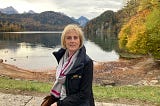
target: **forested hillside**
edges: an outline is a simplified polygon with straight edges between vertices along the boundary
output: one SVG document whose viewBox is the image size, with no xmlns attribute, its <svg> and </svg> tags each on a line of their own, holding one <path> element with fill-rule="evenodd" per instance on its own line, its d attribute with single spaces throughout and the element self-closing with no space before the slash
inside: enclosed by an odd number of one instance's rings
<svg viewBox="0 0 160 106">
<path fill-rule="evenodd" d="M 123 20 L 123 25 L 121 29 L 118 38 L 119 36 L 119 43 L 120 49 L 126 52 L 134 53 L 135 54 L 139 54 L 150 55 L 157 59 L 160 59 L 160 1 L 158 0 L 130 0 L 127 5 L 123 8 L 123 12 L 125 11 L 127 16 Z"/>
<path fill-rule="evenodd" d="M 99 16 L 89 21 L 85 27 L 84 30 L 87 35 L 92 34 L 92 35 L 94 34 L 103 33 L 107 33 L 109 35 L 115 35 L 117 33 L 116 26 L 117 20 L 115 16 L 115 13 L 113 11 L 109 10 L 107 11 L 106 11 Z"/>
<path fill-rule="evenodd" d="M 1 32 L 12 31 L 48 31 L 61 30 L 68 24 L 73 23 L 78 24 L 78 23 L 74 21 L 74 20 L 67 16 L 61 13 L 59 13 L 51 11 L 47 11 L 39 14 L 38 13 L 32 14 L 12 14 L 8 15 L 6 14 L 0 13 L 0 30 Z"/>
</svg>

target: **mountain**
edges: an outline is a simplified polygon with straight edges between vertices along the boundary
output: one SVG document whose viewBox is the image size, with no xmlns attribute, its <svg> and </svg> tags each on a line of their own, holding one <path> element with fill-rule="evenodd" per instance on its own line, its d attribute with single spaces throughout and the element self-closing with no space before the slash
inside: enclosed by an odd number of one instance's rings
<svg viewBox="0 0 160 106">
<path fill-rule="evenodd" d="M 89 20 L 90 19 L 85 18 L 87 17 L 82 16 L 80 17 L 77 19 L 76 19 L 73 17 L 71 18 L 80 24 L 80 26 L 84 27 Z"/>
<path fill-rule="evenodd" d="M 32 14 L 36 13 L 32 10 L 29 10 L 28 13 Z"/>
<path fill-rule="evenodd" d="M 108 10 L 104 12 L 99 16 L 89 21 L 84 28 L 85 33 L 87 33 L 87 35 L 91 34 L 93 35 L 102 33 L 106 33 L 108 35 L 106 36 L 111 36 L 116 34 L 117 32 L 116 22 L 117 22 L 116 16 L 114 12 L 110 10 Z"/>
<path fill-rule="evenodd" d="M 0 12 L 6 14 L 18 14 L 18 11 L 11 6 L 9 7 L 7 7 L 3 9 L 0 9 Z"/>
<path fill-rule="evenodd" d="M 37 13 L 32 10 L 27 11 L 29 12 L 24 11 L 23 14 L 34 14 Z"/>
<path fill-rule="evenodd" d="M 22 30 L 27 31 L 52 31 L 63 30 L 64 27 L 69 24 L 78 24 L 78 23 L 69 17 L 60 13 L 52 11 L 46 11 L 46 12 L 30 14 L 26 13 L 20 14 L 9 14 L 11 15 L 0 13 L 0 22 L 2 27 L 0 27 L 0 31 L 15 31 L 14 28 L 15 27 L 11 28 L 11 27 L 15 25 Z"/>
</svg>

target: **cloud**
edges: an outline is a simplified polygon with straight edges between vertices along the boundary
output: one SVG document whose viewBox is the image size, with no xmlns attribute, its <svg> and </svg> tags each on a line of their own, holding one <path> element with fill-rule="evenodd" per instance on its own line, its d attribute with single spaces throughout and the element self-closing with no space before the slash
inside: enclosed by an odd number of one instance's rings
<svg viewBox="0 0 160 106">
<path fill-rule="evenodd" d="M 1 0 L 0 7 L 1 8 L 5 6 L 12 6 L 18 10 L 20 12 L 29 11 L 27 10 L 32 10 L 39 13 L 45 11 L 50 11 L 61 12 L 71 17 L 73 17 L 77 18 L 81 16 L 84 16 L 90 19 L 95 17 L 99 15 L 105 11 L 107 10 L 111 10 L 116 11 L 122 7 L 124 2 L 122 1 L 124 0 L 80 0 L 82 1 L 74 0 Z"/>
<path fill-rule="evenodd" d="M 67 0 L 67 3 L 66 0 L 57 0 L 53 2 L 56 3 L 59 8 L 57 9 L 59 10 L 71 16 L 72 16 L 73 13 L 76 18 L 80 16 L 81 15 L 85 16 L 91 19 L 91 18 L 95 17 L 99 15 L 105 11 L 107 10 L 111 10 L 116 11 L 122 7 L 123 0 L 106 0 L 108 1 L 104 0 L 81 0 L 81 2 L 80 2 L 76 0 Z"/>
</svg>

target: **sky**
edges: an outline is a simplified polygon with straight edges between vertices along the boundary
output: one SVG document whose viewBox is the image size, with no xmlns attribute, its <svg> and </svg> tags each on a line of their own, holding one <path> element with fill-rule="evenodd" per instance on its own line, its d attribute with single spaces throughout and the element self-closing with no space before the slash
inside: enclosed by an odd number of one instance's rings
<svg viewBox="0 0 160 106">
<path fill-rule="evenodd" d="M 88 19 L 92 19 L 98 16 L 104 12 L 104 11 L 111 10 L 115 11 L 115 12 L 120 9 L 124 6 L 124 1 L 126 0 L 0 0 L 0 7 L 1 9 L 4 8 L 11 6 L 16 9 L 19 13 L 28 12 L 29 10 L 33 10 L 34 12 L 39 13 L 46 11 L 52 11 L 64 13 L 66 15 L 70 17 L 79 18 L 80 16 L 84 16 L 88 18 Z"/>
</svg>

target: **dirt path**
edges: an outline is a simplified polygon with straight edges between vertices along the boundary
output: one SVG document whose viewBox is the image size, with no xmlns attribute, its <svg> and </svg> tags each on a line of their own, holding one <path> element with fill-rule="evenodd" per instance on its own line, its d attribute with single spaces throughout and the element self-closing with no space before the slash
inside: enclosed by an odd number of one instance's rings
<svg viewBox="0 0 160 106">
<path fill-rule="evenodd" d="M 127 60 L 122 60 L 115 62 L 113 62 L 101 63 L 94 68 L 94 81 L 95 83 L 99 83 L 102 85 L 138 85 L 151 85 L 160 84 L 160 65 L 156 64 L 153 60 L 152 58 L 141 58 L 137 59 Z"/>
<path fill-rule="evenodd" d="M 40 106 L 40 105 L 42 102 L 44 97 L 40 96 L 33 96 L 29 95 L 31 96 L 23 95 L 18 95 L 20 94 L 16 95 L 3 93 L 0 92 L 0 106 Z M 112 103 L 107 103 L 99 102 L 95 102 L 95 105 L 98 106 L 140 106 L 138 105 L 130 105 L 122 104 L 114 103 L 116 104 Z"/>
</svg>

